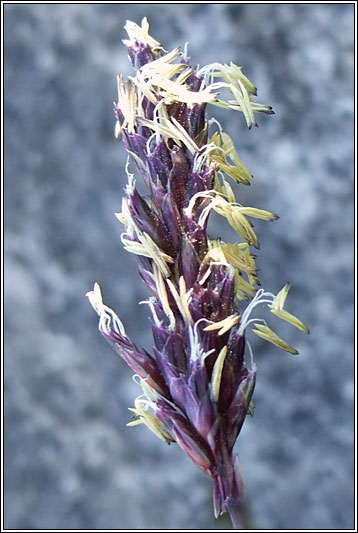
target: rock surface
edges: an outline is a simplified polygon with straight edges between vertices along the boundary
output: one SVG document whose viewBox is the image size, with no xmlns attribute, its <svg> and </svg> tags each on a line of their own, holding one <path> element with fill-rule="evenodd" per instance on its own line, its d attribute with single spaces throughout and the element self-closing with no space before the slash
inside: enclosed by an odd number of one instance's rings
<svg viewBox="0 0 358 533">
<path fill-rule="evenodd" d="M 226 528 L 212 517 L 211 484 L 176 446 L 167 447 L 144 427 L 126 428 L 137 389 L 126 366 L 112 352 L 96 329 L 97 320 L 84 295 L 98 280 L 109 306 L 115 308 L 135 341 L 151 347 L 147 308 L 137 303 L 148 296 L 135 271 L 134 260 L 121 250 L 121 226 L 112 214 L 119 210 L 125 180 L 123 147 L 113 139 L 112 101 L 116 98 L 115 75 L 131 71 L 122 42 L 125 20 L 148 16 L 152 33 L 168 50 L 189 40 L 192 63 L 237 62 L 259 87 L 259 101 L 273 105 L 275 117 L 258 116 L 260 127 L 248 132 L 240 114 L 219 115 L 224 127 L 237 142 L 239 153 L 256 176 L 252 187 L 238 189 L 242 203 L 272 210 L 281 216 L 279 222 L 255 224 L 262 242 L 258 260 L 263 287 L 276 292 L 286 281 L 293 281 L 287 307 L 305 321 L 311 329 L 310 338 L 279 324 L 281 335 L 301 351 L 298 359 L 252 337 L 258 372 L 254 417 L 247 420 L 238 443 L 247 493 L 245 512 L 249 527 L 281 529 L 348 529 L 353 527 L 353 392 L 353 40 L 354 6 L 345 4 L 203 4 L 73 4 L 5 5 L 5 403 L 5 528 L 21 529 Z M 212 232 L 225 236 L 226 227 L 213 218 Z"/>
</svg>

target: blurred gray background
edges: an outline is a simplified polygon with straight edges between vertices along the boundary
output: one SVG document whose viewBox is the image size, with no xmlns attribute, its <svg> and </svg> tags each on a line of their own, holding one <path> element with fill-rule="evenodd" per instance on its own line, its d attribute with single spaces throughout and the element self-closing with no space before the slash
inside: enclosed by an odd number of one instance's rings
<svg viewBox="0 0 358 533">
<path fill-rule="evenodd" d="M 242 114 L 219 114 L 224 127 L 234 138 L 240 155 L 256 177 L 251 187 L 237 187 L 240 203 L 272 210 L 282 217 L 274 223 L 255 223 L 262 244 L 257 259 L 263 287 L 277 292 L 287 280 L 293 283 L 286 307 L 309 325 L 312 334 L 308 337 L 285 324 L 270 322 L 301 353 L 298 359 L 249 334 L 258 367 L 254 417 L 248 419 L 237 443 L 246 485 L 245 517 L 249 528 L 353 529 L 353 354 L 353 38 L 354 6 L 345 4 L 206 4 L 86 4 L 40 5 L 5 5 L 5 454 L 5 527 L 24 529 L 221 528 L 229 523 L 213 519 L 211 483 L 177 447 L 163 444 L 143 426 L 126 428 L 133 400 L 140 392 L 131 379 L 131 371 L 111 350 L 97 330 L 97 318 L 84 295 L 98 280 L 107 304 L 116 310 L 136 342 L 151 348 L 148 308 L 137 304 L 148 295 L 136 273 L 134 257 L 121 250 L 120 235 L 122 228 L 113 213 L 119 211 L 126 178 L 124 148 L 113 138 L 114 120 L 111 104 L 116 97 L 116 75 L 132 73 L 122 42 L 126 18 L 138 22 L 148 15 L 151 34 L 169 50 L 188 41 L 192 64 L 235 61 L 258 87 L 259 101 L 274 106 L 276 116 L 258 116 L 259 127 L 248 132 Z M 211 234 L 232 237 L 221 219 L 212 218 Z M 216 107 L 208 111 L 218 116 Z"/>
</svg>

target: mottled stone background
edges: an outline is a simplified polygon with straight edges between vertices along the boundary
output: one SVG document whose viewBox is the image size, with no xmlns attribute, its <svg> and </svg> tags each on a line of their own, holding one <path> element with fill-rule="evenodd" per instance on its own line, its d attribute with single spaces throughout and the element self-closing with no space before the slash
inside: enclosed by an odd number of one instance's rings
<svg viewBox="0 0 358 533">
<path fill-rule="evenodd" d="M 5 527 L 22 529 L 167 528 L 213 528 L 227 525 L 213 520 L 210 482 L 175 445 L 167 447 L 144 427 L 127 428 L 132 402 L 139 392 L 125 364 L 115 356 L 97 331 L 97 319 L 84 296 L 96 280 L 101 284 L 107 304 L 116 309 L 128 331 L 138 342 L 150 347 L 148 309 L 136 303 L 148 296 L 136 274 L 134 258 L 121 250 L 121 226 L 112 213 L 119 210 L 125 181 L 123 148 L 113 137 L 112 101 L 116 98 L 115 75 L 131 71 L 122 42 L 126 18 L 138 22 L 147 14 L 153 35 L 169 49 L 189 41 L 193 64 L 234 60 L 259 87 L 259 101 L 273 105 L 277 115 L 258 117 L 260 128 L 247 131 L 242 114 L 221 114 L 223 125 L 237 142 L 240 155 L 256 176 L 251 188 L 237 188 L 242 203 L 272 210 L 282 216 L 276 223 L 256 222 L 262 246 L 257 259 L 263 286 L 276 292 L 287 280 L 293 283 L 287 306 L 311 327 L 310 337 L 274 321 L 281 334 L 301 351 L 298 359 L 250 335 L 258 368 L 254 418 L 248 419 L 238 443 L 247 492 L 245 514 L 250 528 L 353 528 L 353 38 L 354 6 L 342 4 L 301 5 L 209 4 L 110 4 L 38 5 L 5 5 L 5 228 L 6 232 L 5 369 Z M 211 234 L 230 237 L 223 220 L 212 218 Z"/>
</svg>

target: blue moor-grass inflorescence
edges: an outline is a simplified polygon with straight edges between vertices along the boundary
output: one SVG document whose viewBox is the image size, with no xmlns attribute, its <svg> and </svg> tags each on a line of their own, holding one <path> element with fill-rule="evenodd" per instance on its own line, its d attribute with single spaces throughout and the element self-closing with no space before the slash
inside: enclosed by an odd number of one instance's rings
<svg viewBox="0 0 358 533">
<path fill-rule="evenodd" d="M 136 374 L 135 380 L 141 387 L 141 394 L 134 402 L 134 420 L 127 425 L 145 424 L 166 443 L 176 442 L 203 472 L 214 480 L 214 516 L 229 511 L 234 527 L 240 527 L 240 503 L 243 491 L 238 456 L 233 448 L 246 416 L 252 413 L 252 396 L 255 384 L 256 369 L 249 344 L 249 362 L 244 361 L 246 327 L 250 325 L 254 333 L 293 354 L 298 353 L 268 326 L 265 320 L 253 317 L 252 312 L 260 304 L 266 304 L 272 313 L 308 333 L 307 328 L 300 320 L 285 310 L 284 305 L 289 288 L 287 283 L 277 296 L 260 288 L 251 248 L 260 246 L 249 217 L 273 221 L 277 216 L 265 210 L 243 206 L 237 200 L 227 178 L 249 186 L 252 175 L 239 158 L 231 139 L 218 122 L 206 114 L 207 104 L 242 112 L 249 128 L 256 124 L 254 112 L 273 113 L 272 108 L 255 102 L 256 89 L 237 65 L 216 63 L 200 68 L 190 66 L 186 50 L 175 49 L 168 53 L 148 32 L 148 23 L 145 17 L 140 26 L 128 21 L 125 28 L 130 39 L 124 41 L 136 73 L 126 81 L 118 76 L 118 101 L 115 105 L 116 124 L 115 137 L 123 139 L 129 159 L 126 169 L 128 179 L 121 211 L 115 215 L 126 228 L 122 236 L 123 247 L 137 256 L 139 273 L 151 294 L 146 302 L 150 309 L 154 341 L 153 354 L 149 353 L 130 339 L 117 315 L 104 304 L 98 283 L 87 295 L 99 316 L 99 330 Z M 224 217 L 240 238 L 240 242 L 227 243 L 207 235 L 207 222 L 212 210 Z M 132 163 L 148 187 L 148 196 L 140 195 L 128 167 Z M 248 300 L 244 309 L 238 304 Z"/>
</svg>

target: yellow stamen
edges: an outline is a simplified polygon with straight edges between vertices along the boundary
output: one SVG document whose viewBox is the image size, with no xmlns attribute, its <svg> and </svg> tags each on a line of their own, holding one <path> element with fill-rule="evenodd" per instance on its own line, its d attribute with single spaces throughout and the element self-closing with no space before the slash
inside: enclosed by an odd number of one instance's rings
<svg viewBox="0 0 358 533">
<path fill-rule="evenodd" d="M 229 330 L 239 321 L 240 315 L 234 314 L 233 314 L 218 322 L 215 322 L 204 328 L 204 331 L 214 331 L 218 329 L 220 330 L 218 333 L 219 337 L 225 333 Z"/>
<path fill-rule="evenodd" d="M 164 253 L 156 244 L 147 233 L 137 231 L 137 235 L 140 242 L 130 240 L 126 234 L 122 234 L 121 238 L 125 249 L 126 250 L 137 255 L 139 255 L 151 258 L 154 262 L 159 268 L 165 277 L 168 277 L 170 275 L 170 271 L 166 263 L 173 263 L 174 259 L 170 256 Z"/>
<path fill-rule="evenodd" d="M 185 281 L 182 275 L 179 280 L 179 293 L 173 283 L 170 279 L 166 280 L 170 290 L 173 296 L 179 310 L 182 315 L 183 319 L 191 325 L 193 321 L 189 308 L 189 304 L 191 297 L 191 291 L 186 292 L 186 286 Z"/>
<path fill-rule="evenodd" d="M 240 213 L 249 216 L 256 218 L 270 221 L 275 220 L 279 217 L 275 214 L 268 211 L 256 208 L 250 207 L 240 207 Z"/>
<path fill-rule="evenodd" d="M 117 77 L 118 97 L 118 107 L 123 115 L 124 119 L 122 126 L 116 126 L 116 134 L 119 135 L 120 133 L 120 128 L 127 127 L 129 133 L 133 133 L 135 128 L 136 120 L 136 114 L 137 100 L 135 86 L 129 81 L 124 81 L 121 75 Z"/>
<path fill-rule="evenodd" d="M 148 381 L 138 375 L 134 375 L 133 380 L 140 385 L 143 391 L 143 395 L 135 399 L 135 408 L 129 408 L 130 411 L 134 412 L 138 419 L 128 423 L 127 426 L 135 426 L 143 423 L 154 433 L 161 439 L 168 443 L 173 440 L 170 435 L 166 431 L 162 423 L 156 416 L 157 402 L 158 395 L 154 389 L 146 382 Z M 148 409 L 152 409 L 155 413 L 150 413 Z"/>
<path fill-rule="evenodd" d="M 165 442 L 173 441 L 171 437 L 165 430 L 160 420 L 153 414 L 148 412 L 149 405 L 147 400 L 136 398 L 134 408 L 129 408 L 130 411 L 134 412 L 138 419 L 130 422 L 125 425 L 130 426 L 135 426 L 143 423 L 158 437 Z"/>
<path fill-rule="evenodd" d="M 267 326 L 259 323 L 255 323 L 255 329 L 252 330 L 256 335 L 270 342 L 286 351 L 295 355 L 299 352 L 296 350 L 280 337 L 272 330 Z"/>
<path fill-rule="evenodd" d="M 223 213 L 216 209 L 215 210 L 221 214 L 226 217 L 229 223 L 235 230 L 247 243 L 256 247 L 257 249 L 259 246 L 258 239 L 249 221 L 240 212 L 240 208 L 237 208 L 230 206 L 232 208 L 225 208 L 224 213 Z"/>
<path fill-rule="evenodd" d="M 114 331 L 123 336 L 125 336 L 125 331 L 124 327 L 122 323 L 114 311 L 103 303 L 101 291 L 99 284 L 96 282 L 93 290 L 86 293 L 87 298 L 88 297 L 91 304 L 99 316 L 99 328 L 102 332 L 107 333 L 113 328 Z"/>
<path fill-rule="evenodd" d="M 167 295 L 167 291 L 162 274 L 160 270 L 156 264 L 154 264 L 154 269 L 155 282 L 159 299 L 163 307 L 163 309 L 170 321 L 170 329 L 173 330 L 175 326 L 175 318 L 173 312 L 170 307 Z"/>
<path fill-rule="evenodd" d="M 252 259 L 253 263 L 248 264 L 246 255 L 242 250 L 241 244 L 231 243 L 227 243 L 220 246 L 225 258 L 232 266 L 247 274 L 256 275 L 256 269 L 254 261 L 250 254 L 249 255 L 250 259 Z"/>
<path fill-rule="evenodd" d="M 254 111 L 272 112 L 270 107 L 252 101 L 251 95 L 257 94 L 254 86 L 242 72 L 241 68 L 232 63 L 230 65 L 217 63 L 214 63 L 201 69 L 198 74 L 205 74 L 205 78 L 206 82 L 219 77 L 223 79 L 223 82 L 211 83 L 208 87 L 212 90 L 219 90 L 223 88 L 229 90 L 235 99 L 226 101 L 220 100 L 213 102 L 213 104 L 224 108 L 238 110 L 243 112 L 249 129 L 255 124 Z"/>
<path fill-rule="evenodd" d="M 173 116 L 170 121 L 168 118 L 162 117 L 158 117 L 158 120 L 151 120 L 139 117 L 138 120 L 139 123 L 151 129 L 159 135 L 163 136 L 167 144 L 169 139 L 171 139 L 180 146 L 183 144 L 187 147 L 192 154 L 199 151 L 198 147 L 185 130 Z"/>
<path fill-rule="evenodd" d="M 273 306 L 271 306 L 273 310 L 281 310 L 285 307 L 284 306 L 291 284 L 290 283 L 286 283 L 284 287 L 279 291 L 273 300 L 272 305 Z"/>
<path fill-rule="evenodd" d="M 292 324 L 292 325 L 308 334 L 309 330 L 305 324 L 294 315 L 283 309 L 281 310 L 277 310 L 271 309 L 271 312 L 281 319 L 286 321 Z"/>
<path fill-rule="evenodd" d="M 149 35 L 149 26 L 148 21 L 146 17 L 144 17 L 141 22 L 141 26 L 139 26 L 135 23 L 127 20 L 124 28 L 127 32 L 130 40 L 123 40 L 123 43 L 127 46 L 133 46 L 136 42 L 140 42 L 148 45 L 155 50 L 156 49 L 161 48 L 161 44 Z"/>
<path fill-rule="evenodd" d="M 253 284 L 246 281 L 239 273 L 239 271 L 235 271 L 235 289 L 237 298 L 241 300 L 247 300 L 249 295 L 250 299 L 251 298 L 253 297 L 256 291 L 256 289 L 253 285 Z"/>
<path fill-rule="evenodd" d="M 224 346 L 220 352 L 215 362 L 212 375 L 211 382 L 211 392 L 213 400 L 217 402 L 219 398 L 221 379 L 224 362 L 227 352 L 227 346 Z"/>
<path fill-rule="evenodd" d="M 236 181 L 240 182 L 247 185 L 251 183 L 252 175 L 245 165 L 243 164 L 238 155 L 233 142 L 229 135 L 223 132 L 215 132 L 211 138 L 209 143 L 214 143 L 217 149 L 211 153 L 211 160 L 217 163 L 220 170 L 224 172 Z M 230 164 L 227 158 L 230 158 L 234 165 Z"/>
<path fill-rule="evenodd" d="M 309 330 L 304 324 L 304 323 L 295 316 L 284 309 L 284 305 L 288 292 L 290 288 L 291 284 L 287 283 L 275 297 L 273 300 L 272 304 L 268 306 L 275 315 L 284 320 L 292 324 L 292 325 L 308 334 Z"/>
</svg>

